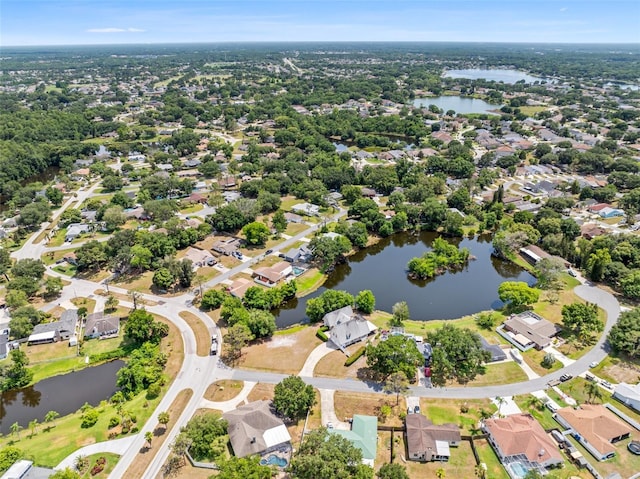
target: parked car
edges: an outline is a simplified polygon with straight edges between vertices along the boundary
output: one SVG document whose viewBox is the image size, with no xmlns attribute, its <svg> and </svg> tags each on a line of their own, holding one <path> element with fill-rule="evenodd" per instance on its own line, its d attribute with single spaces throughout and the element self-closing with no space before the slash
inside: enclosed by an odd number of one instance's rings
<svg viewBox="0 0 640 479">
<path fill-rule="evenodd" d="M 595 361 L 593 363 L 592 361 L 589 365 L 590 368 L 596 368 L 594 367 L 598 366 L 599 362 Z"/>
<path fill-rule="evenodd" d="M 577 274 L 573 269 L 569 268 L 567 271 L 568 274 L 574 277 L 578 276 L 577 275 Z"/>
<path fill-rule="evenodd" d="M 613 389 L 613 387 L 611 383 L 607 381 L 602 381 L 601 384 L 603 386 L 606 388 L 611 389 Z"/>
<path fill-rule="evenodd" d="M 420 411 L 420 406 L 418 405 L 416 405 L 413 410 L 414 413 L 416 414 L 420 414 L 421 410 Z"/>
<path fill-rule="evenodd" d="M 573 378 L 573 376 L 569 374 L 564 374 L 560 376 L 559 380 L 563 382 L 565 382 Z"/>
<path fill-rule="evenodd" d="M 326 426 L 328 430 L 329 429 L 334 429 L 334 426 L 332 422 L 327 422 Z"/>
<path fill-rule="evenodd" d="M 268 249 L 265 253 L 265 255 L 268 255 L 274 252 L 273 251 L 272 249 Z"/>
</svg>

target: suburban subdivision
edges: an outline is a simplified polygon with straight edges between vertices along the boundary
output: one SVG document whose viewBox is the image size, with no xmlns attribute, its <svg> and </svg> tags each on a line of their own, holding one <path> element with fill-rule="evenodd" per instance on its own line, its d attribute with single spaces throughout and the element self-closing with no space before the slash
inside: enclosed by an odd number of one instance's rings
<svg viewBox="0 0 640 479">
<path fill-rule="evenodd" d="M 293 44 L 113 45 L 106 47 L 3 47 L 0 83 L 0 478 L 339 478 L 640 479 L 640 51 L 637 46 L 522 44 L 371 43 Z"/>
</svg>

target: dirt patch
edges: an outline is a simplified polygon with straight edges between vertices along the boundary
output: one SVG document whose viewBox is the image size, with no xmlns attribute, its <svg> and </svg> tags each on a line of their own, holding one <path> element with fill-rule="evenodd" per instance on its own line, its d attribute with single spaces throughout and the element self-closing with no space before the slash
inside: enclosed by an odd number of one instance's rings
<svg viewBox="0 0 640 479">
<path fill-rule="evenodd" d="M 323 377 L 350 378 L 357 379 L 359 368 L 366 368 L 366 358 L 363 354 L 356 362 L 349 366 L 345 366 L 345 362 L 348 357 L 341 351 L 333 351 L 321 359 L 316 366 L 314 370 L 314 376 Z M 361 347 L 364 346 L 364 343 L 358 343 L 348 347 L 347 350 L 351 356 Z"/>
<path fill-rule="evenodd" d="M 256 384 L 247 397 L 247 402 L 262 400 L 269 400 L 273 399 L 274 393 L 275 385 L 271 384 L 259 383 Z"/>
<path fill-rule="evenodd" d="M 210 401 L 217 402 L 221 402 L 229 400 L 237 396 L 241 391 L 244 385 L 243 381 L 231 380 L 219 380 L 209 385 L 204 395 L 204 398 Z"/>
<path fill-rule="evenodd" d="M 153 459 L 157 451 L 159 451 L 167 436 L 166 432 L 172 429 L 182 412 L 193 395 L 192 389 L 186 389 L 179 392 L 176 398 L 168 409 L 169 415 L 169 422 L 166 427 L 158 424 L 154 431 L 154 438 L 152 441 L 152 447 L 143 454 L 139 454 L 136 459 L 127 470 L 123 477 L 138 478 L 143 477 L 144 472 Z"/>
<path fill-rule="evenodd" d="M 620 361 L 614 364 L 605 366 L 602 370 L 602 372 L 614 379 L 617 382 L 624 382 L 630 384 L 634 384 L 640 381 L 640 367 L 634 364 L 622 361 Z"/>
<path fill-rule="evenodd" d="M 243 355 L 237 365 L 246 369 L 263 370 L 289 374 L 296 374 L 300 371 L 309 355 L 321 342 L 315 335 L 315 328 L 306 328 L 290 335 L 279 335 L 268 340 L 243 349 Z"/>
<path fill-rule="evenodd" d="M 338 419 L 342 421 L 352 417 L 356 414 L 375 416 L 380 418 L 380 410 L 382 406 L 387 405 L 391 407 L 391 413 L 384 422 L 380 421 L 385 425 L 394 426 L 402 426 L 403 422 L 399 416 L 400 412 L 406 411 L 406 400 L 400 396 L 398 405 L 396 405 L 395 395 L 377 394 L 354 393 L 339 391 L 335 391 L 334 400 L 335 413 Z"/>
<path fill-rule="evenodd" d="M 179 312 L 179 316 L 187 322 L 189 326 L 193 331 L 196 339 L 197 348 L 196 349 L 198 356 L 207 356 L 210 354 L 211 340 L 208 328 L 206 326 L 201 319 L 191 312 L 185 311 Z"/>
</svg>

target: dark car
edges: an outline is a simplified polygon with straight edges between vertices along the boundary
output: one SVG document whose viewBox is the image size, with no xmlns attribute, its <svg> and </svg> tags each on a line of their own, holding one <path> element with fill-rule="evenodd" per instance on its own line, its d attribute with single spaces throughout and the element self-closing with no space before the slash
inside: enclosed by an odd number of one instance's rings
<svg viewBox="0 0 640 479">
<path fill-rule="evenodd" d="M 265 255 L 268 255 L 274 252 L 273 251 L 272 249 L 268 249 L 265 253 Z"/>
<path fill-rule="evenodd" d="M 414 405 L 413 413 L 418 414 L 420 414 L 421 410 L 420 411 L 420 406 L 416 405 L 415 407 Z"/>
<path fill-rule="evenodd" d="M 565 382 L 573 378 L 573 376 L 568 374 L 564 374 L 559 377 L 560 381 Z"/>
</svg>

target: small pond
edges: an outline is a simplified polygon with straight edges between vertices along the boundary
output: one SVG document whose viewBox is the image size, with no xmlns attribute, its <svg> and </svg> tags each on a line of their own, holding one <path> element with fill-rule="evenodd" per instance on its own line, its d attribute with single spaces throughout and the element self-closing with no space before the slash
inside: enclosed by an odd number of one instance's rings
<svg viewBox="0 0 640 479">
<path fill-rule="evenodd" d="M 442 77 L 449 78 L 454 78 L 469 79 L 473 80 L 482 79 L 489 81 L 501 82 L 510 84 L 514 84 L 524 80 L 525 83 L 533 83 L 535 82 L 550 81 L 547 79 L 531 75 L 521 71 L 510 69 L 460 69 L 458 70 L 449 70 L 444 73 Z"/>
<path fill-rule="evenodd" d="M 0 432 L 5 435 L 9 433 L 11 425 L 17 422 L 26 429 L 31 420 L 36 419 L 42 424 L 47 411 L 57 411 L 61 417 L 77 411 L 86 402 L 95 406 L 101 401 L 110 398 L 116 391 L 116 373 L 126 363 L 117 360 L 86 368 L 79 371 L 45 379 L 32 386 L 2 393 L 0 403 Z"/>
<path fill-rule="evenodd" d="M 390 312 L 396 302 L 407 301 L 412 319 L 422 320 L 451 319 L 502 306 L 497 293 L 498 286 L 505 281 L 523 281 L 534 285 L 535 278 L 519 266 L 492 256 L 491 235 L 483 235 L 472 238 L 448 238 L 450 242 L 469 249 L 475 260 L 471 260 L 466 268 L 457 272 L 448 272 L 430 280 L 412 280 L 407 277 L 406 268 L 410 259 L 421 255 L 430 250 L 430 245 L 438 235 L 430 232 L 422 232 L 418 234 L 399 233 L 384 239 L 372 246 L 364 249 L 349 257 L 347 262 L 336 267 L 323 286 L 309 296 L 291 300 L 278 310 L 274 311 L 278 327 L 285 327 L 304 321 L 307 299 L 316 297 L 328 288 L 348 291 L 354 295 L 365 289 L 371 290 L 376 298 L 376 309 Z"/>
<path fill-rule="evenodd" d="M 440 96 L 436 97 L 416 98 L 413 102 L 413 106 L 421 108 L 426 108 L 430 105 L 434 105 L 444 111 L 453 110 L 455 113 L 464 114 L 474 113 L 479 114 L 501 114 L 497 112 L 503 105 L 492 104 L 480 99 L 455 96 Z"/>
</svg>

